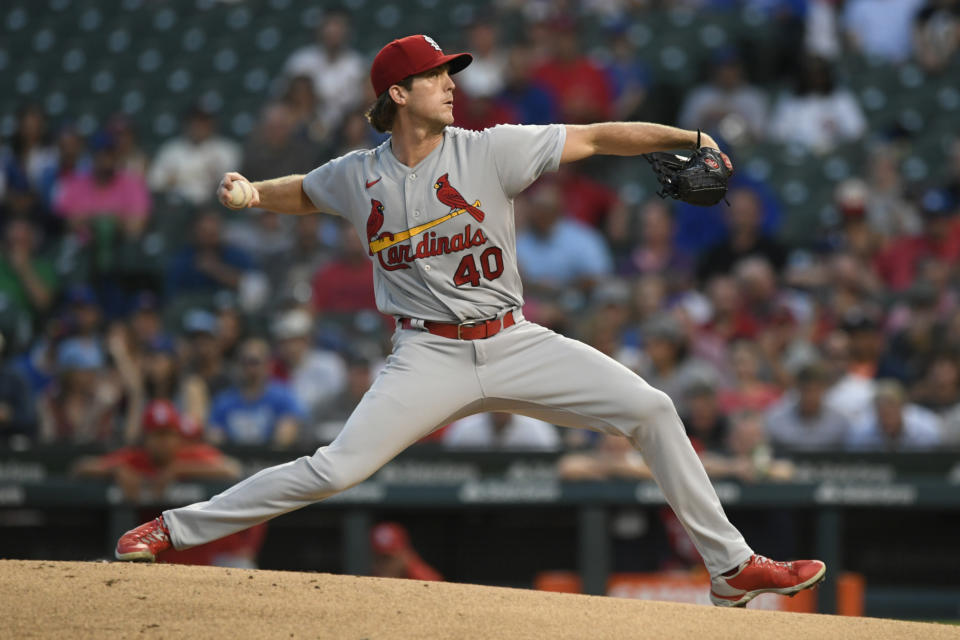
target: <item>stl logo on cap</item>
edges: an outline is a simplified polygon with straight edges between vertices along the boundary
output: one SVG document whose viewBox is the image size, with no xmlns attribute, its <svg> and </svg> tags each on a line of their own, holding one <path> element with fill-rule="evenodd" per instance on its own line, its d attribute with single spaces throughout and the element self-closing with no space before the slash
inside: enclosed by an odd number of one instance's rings
<svg viewBox="0 0 960 640">
<path fill-rule="evenodd" d="M 391 85 L 400 83 L 404 79 L 443 65 L 448 65 L 448 72 L 452 75 L 469 65 L 472 60 L 472 55 L 468 53 L 446 55 L 434 39 L 422 34 L 416 34 L 394 40 L 383 47 L 376 55 L 371 66 L 370 77 L 376 95 L 380 96 L 389 89 Z"/>
<path fill-rule="evenodd" d="M 378 546 L 386 548 L 391 547 L 398 541 L 394 531 L 392 529 L 385 527 L 379 527 L 374 534 L 375 541 Z"/>
<path fill-rule="evenodd" d="M 143 420 L 143 427 L 146 432 L 151 432 L 159 430 L 168 429 L 178 431 L 180 430 L 180 418 L 177 409 L 173 404 L 166 400 L 154 400 L 149 404 L 144 413 Z"/>
<path fill-rule="evenodd" d="M 172 415 L 168 406 L 163 403 L 153 403 L 149 410 L 149 419 L 154 423 L 160 425 L 170 423 Z"/>
<path fill-rule="evenodd" d="M 383 522 L 376 525 L 371 532 L 371 543 L 374 552 L 382 554 L 395 554 L 410 548 L 410 544 L 409 537 L 404 527 L 398 523 L 390 522 Z"/>
</svg>

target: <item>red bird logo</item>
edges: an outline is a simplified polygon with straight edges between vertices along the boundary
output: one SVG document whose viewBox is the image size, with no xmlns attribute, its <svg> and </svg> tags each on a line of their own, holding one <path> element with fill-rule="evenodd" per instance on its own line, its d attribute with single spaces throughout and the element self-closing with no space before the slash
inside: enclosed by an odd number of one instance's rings
<svg viewBox="0 0 960 640">
<path fill-rule="evenodd" d="M 452 209 L 461 209 L 465 210 L 479 222 L 483 222 L 485 216 L 484 212 L 467 202 L 456 189 L 449 184 L 448 174 L 444 174 L 436 180 L 434 186 L 438 200 Z"/>
<path fill-rule="evenodd" d="M 366 225 L 366 230 L 368 239 L 368 243 L 376 239 L 376 237 L 384 223 L 384 206 L 379 200 L 371 199 L 371 208 Z M 373 255 L 372 249 L 369 255 Z"/>
</svg>

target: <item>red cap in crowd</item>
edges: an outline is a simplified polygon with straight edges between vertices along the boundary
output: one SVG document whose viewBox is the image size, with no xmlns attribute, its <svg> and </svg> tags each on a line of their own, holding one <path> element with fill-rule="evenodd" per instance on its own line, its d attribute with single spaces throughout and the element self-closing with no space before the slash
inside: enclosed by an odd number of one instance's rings
<svg viewBox="0 0 960 640">
<path fill-rule="evenodd" d="M 458 73 L 472 62 L 472 55 L 468 53 L 445 55 L 437 43 L 427 35 L 412 35 L 394 40 L 380 50 L 372 63 L 370 75 L 373 87 L 378 97 L 395 84 L 399 83 L 409 76 L 418 74 L 445 64 L 449 64 L 449 74 Z"/>
<path fill-rule="evenodd" d="M 170 402 L 166 400 L 155 400 L 150 403 L 145 410 L 142 423 L 144 432 L 149 433 L 169 429 L 181 433 L 181 425 L 179 413 L 174 405 Z"/>
<path fill-rule="evenodd" d="M 386 555 L 392 555 L 410 548 L 409 536 L 404 527 L 400 524 L 389 522 L 384 522 L 375 526 L 371 532 L 371 542 L 372 550 L 376 553 Z"/>
</svg>

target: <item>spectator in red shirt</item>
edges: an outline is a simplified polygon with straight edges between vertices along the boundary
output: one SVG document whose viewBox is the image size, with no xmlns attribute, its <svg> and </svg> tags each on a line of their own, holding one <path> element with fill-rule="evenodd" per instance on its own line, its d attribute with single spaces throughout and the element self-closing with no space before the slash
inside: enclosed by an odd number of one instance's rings
<svg viewBox="0 0 960 640">
<path fill-rule="evenodd" d="M 141 445 L 126 447 L 102 456 L 82 459 L 75 465 L 74 474 L 84 477 L 110 478 L 119 486 L 127 500 L 136 504 L 145 499 L 162 499 L 167 488 L 172 483 L 183 480 L 237 480 L 241 472 L 239 464 L 212 446 L 192 440 L 174 405 L 167 400 L 157 400 L 148 405 L 143 416 L 143 441 Z M 243 567 L 254 568 L 254 560 L 263 540 L 265 524 L 185 551 L 167 551 L 158 558 L 159 562 Z"/>
<path fill-rule="evenodd" d="M 615 190 L 602 183 L 597 181 L 578 171 L 569 164 L 560 165 L 556 179 L 560 187 L 566 211 L 581 222 L 595 228 L 602 229 L 609 216 L 620 214 L 624 208 Z"/>
<path fill-rule="evenodd" d="M 554 24 L 551 57 L 533 71 L 533 77 L 552 94 L 559 105 L 561 120 L 570 124 L 588 123 L 613 119 L 614 98 L 609 78 L 601 68 L 582 54 L 574 22 L 558 21 Z"/>
<path fill-rule="evenodd" d="M 157 400 L 150 403 L 143 414 L 142 425 L 144 436 L 141 445 L 126 447 L 100 457 L 82 459 L 75 468 L 75 474 L 90 477 L 111 477 L 120 487 L 126 499 L 135 503 L 149 497 L 162 497 L 169 483 L 186 478 L 212 480 L 236 480 L 240 475 L 239 465 L 212 446 L 189 440 L 183 430 L 179 413 L 169 400 Z"/>
<path fill-rule="evenodd" d="M 742 260 L 735 265 L 733 273 L 739 289 L 741 303 L 747 311 L 758 323 L 758 329 L 762 329 L 775 322 L 776 317 L 784 307 L 790 308 L 791 302 L 795 302 L 790 291 L 779 288 L 777 276 L 770 262 L 759 256 L 752 256 Z"/>
<path fill-rule="evenodd" d="M 412 546 L 407 531 L 402 525 L 391 522 L 382 522 L 375 526 L 371 532 L 371 548 L 374 554 L 373 569 L 373 575 L 380 577 L 401 578 L 429 581 L 443 581 L 442 575 L 421 559 Z"/>
<path fill-rule="evenodd" d="M 754 341 L 738 340 L 731 347 L 730 352 L 734 377 L 732 385 L 718 394 L 719 407 L 727 414 L 742 411 L 760 412 L 766 410 L 779 399 L 781 392 L 779 388 L 761 379 L 761 355 Z"/>
<path fill-rule="evenodd" d="M 957 207 L 948 190 L 932 189 L 923 194 L 920 203 L 924 224 L 923 232 L 919 235 L 906 237 L 894 241 L 878 254 L 875 260 L 875 269 L 888 286 L 899 291 L 907 288 L 914 282 L 918 270 L 925 258 L 936 258 L 952 265 L 960 261 L 960 219 L 957 215 Z"/>
<path fill-rule="evenodd" d="M 481 131 L 499 124 L 508 124 L 519 123 L 519 116 L 510 106 L 485 95 L 473 96 L 458 90 L 454 100 L 454 117 L 456 126 L 470 130 Z"/>
<path fill-rule="evenodd" d="M 760 328 L 759 322 L 747 309 L 741 292 L 735 279 L 729 276 L 722 275 L 713 277 L 707 284 L 706 292 L 710 302 L 712 311 L 710 319 L 702 328 L 703 332 L 713 335 L 725 342 L 739 337 L 752 338 L 756 336 Z"/>
<path fill-rule="evenodd" d="M 367 255 L 367 249 L 353 230 L 345 224 L 341 226 L 341 241 L 339 253 L 332 261 L 316 272 L 313 281 L 313 304 L 315 310 L 321 312 L 348 313 L 363 310 L 376 310 L 376 304 L 372 282 L 373 266 Z"/>
</svg>

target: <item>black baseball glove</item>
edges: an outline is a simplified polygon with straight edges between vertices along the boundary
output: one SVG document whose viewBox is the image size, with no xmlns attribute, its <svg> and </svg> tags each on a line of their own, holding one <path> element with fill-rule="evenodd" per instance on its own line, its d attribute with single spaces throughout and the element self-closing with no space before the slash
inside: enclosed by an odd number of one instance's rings
<svg viewBox="0 0 960 640">
<path fill-rule="evenodd" d="M 713 206 L 723 199 L 727 191 L 728 181 L 733 172 L 733 166 L 726 154 L 710 147 L 700 147 L 688 157 L 666 152 L 649 153 L 644 156 L 650 163 L 661 186 L 657 194 L 664 198 L 669 197 L 700 206 Z"/>
</svg>

